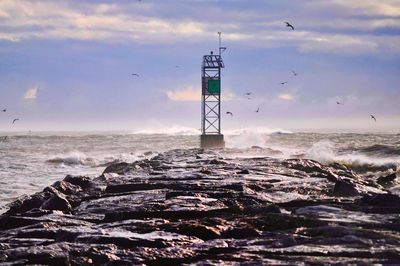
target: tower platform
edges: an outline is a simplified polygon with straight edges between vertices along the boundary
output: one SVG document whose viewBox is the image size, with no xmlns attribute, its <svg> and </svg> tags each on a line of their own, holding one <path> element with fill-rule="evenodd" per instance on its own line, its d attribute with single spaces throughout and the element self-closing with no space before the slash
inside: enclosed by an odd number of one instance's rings
<svg viewBox="0 0 400 266">
<path fill-rule="evenodd" d="M 200 137 L 200 144 L 201 148 L 224 148 L 225 146 L 224 135 L 220 134 L 208 135 L 202 134 Z"/>
</svg>

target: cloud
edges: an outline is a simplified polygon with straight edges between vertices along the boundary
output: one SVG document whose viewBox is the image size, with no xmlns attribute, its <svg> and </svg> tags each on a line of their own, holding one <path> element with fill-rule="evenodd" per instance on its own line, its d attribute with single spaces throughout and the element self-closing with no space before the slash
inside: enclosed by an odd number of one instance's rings
<svg viewBox="0 0 400 266">
<path fill-rule="evenodd" d="M 282 15 L 286 16 L 285 3 L 275 4 L 279 12 L 263 13 L 263 4 L 250 5 L 245 9 L 238 9 L 237 7 L 223 8 L 228 6 L 228 1 L 224 1 L 204 7 L 201 1 L 175 1 L 171 4 L 161 2 L 156 4 L 145 2 L 119 3 L 95 2 L 43 1 L 1 0 L 0 5 L 0 40 L 13 42 L 31 40 L 74 40 L 119 43 L 157 44 L 161 45 L 209 42 L 215 35 L 216 29 L 224 31 L 224 41 L 231 43 L 238 43 L 250 48 L 254 46 L 263 48 L 290 47 L 304 53 L 363 54 L 400 54 L 399 41 L 397 33 L 400 28 L 400 0 L 366 0 L 362 1 L 340 0 L 323 1 L 315 0 L 304 3 L 290 3 L 292 9 L 300 9 L 295 18 L 296 31 L 287 31 L 282 21 Z M 386 30 L 385 33 L 374 34 L 374 30 Z M 222 9 L 225 15 L 220 16 Z"/>
<path fill-rule="evenodd" d="M 294 99 L 294 95 L 290 93 L 282 93 L 284 94 L 280 94 L 276 97 L 278 97 L 278 99 L 288 101 L 292 101 Z"/>
<path fill-rule="evenodd" d="M 166 91 L 167 98 L 173 101 L 200 101 L 201 99 L 201 91 L 200 89 L 196 89 L 192 86 L 188 86 L 187 88 L 180 90 L 170 90 Z"/>
<path fill-rule="evenodd" d="M 34 88 L 29 89 L 25 92 L 24 99 L 33 100 L 37 98 L 38 87 L 34 87 Z"/>
</svg>

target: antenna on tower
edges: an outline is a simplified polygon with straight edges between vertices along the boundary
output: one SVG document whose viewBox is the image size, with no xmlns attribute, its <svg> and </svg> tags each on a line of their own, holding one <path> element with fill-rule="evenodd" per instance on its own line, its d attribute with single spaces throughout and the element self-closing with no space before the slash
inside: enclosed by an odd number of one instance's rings
<svg viewBox="0 0 400 266">
<path fill-rule="evenodd" d="M 221 45 L 222 39 L 222 32 L 218 32 L 219 38 L 219 55 L 220 57 L 222 53 L 227 49 L 226 47 L 222 47 Z"/>
</svg>

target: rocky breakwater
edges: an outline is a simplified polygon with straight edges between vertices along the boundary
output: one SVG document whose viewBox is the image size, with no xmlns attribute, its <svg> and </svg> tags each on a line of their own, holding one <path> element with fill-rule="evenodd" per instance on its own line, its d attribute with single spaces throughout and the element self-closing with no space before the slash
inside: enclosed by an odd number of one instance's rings
<svg viewBox="0 0 400 266">
<path fill-rule="evenodd" d="M 150 159 L 130 163 L 117 163 L 107 167 L 102 175 L 93 179 L 69 176 L 38 193 L 14 202 L 8 212 L 0 216 L 0 263 L 8 265 L 21 264 L 84 265 L 95 264 L 177 265 L 184 264 L 205 265 L 250 262 L 257 264 L 322 264 L 375 263 L 400 264 L 400 197 L 389 193 L 384 187 L 371 177 L 360 176 L 342 165 L 325 166 L 315 161 L 300 159 L 282 160 L 267 158 L 230 159 L 221 157 L 218 151 L 188 150 L 173 150 Z M 389 182 L 398 182 L 392 176 Z"/>
</svg>

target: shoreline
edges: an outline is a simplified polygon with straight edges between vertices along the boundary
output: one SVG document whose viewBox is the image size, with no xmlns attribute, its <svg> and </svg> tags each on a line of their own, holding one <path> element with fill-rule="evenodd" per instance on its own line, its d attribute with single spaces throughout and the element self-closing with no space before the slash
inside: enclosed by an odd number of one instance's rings
<svg viewBox="0 0 400 266">
<path fill-rule="evenodd" d="M 269 264 L 290 263 L 322 264 L 337 263 L 400 263 L 400 221 L 398 217 L 400 210 L 400 197 L 389 193 L 388 189 L 396 179 L 396 175 L 378 180 L 374 177 L 362 176 L 337 163 L 327 166 L 308 159 L 280 159 L 267 157 L 249 158 L 222 158 L 218 151 L 204 151 L 200 149 L 170 150 L 151 158 L 128 163 L 118 163 L 108 166 L 100 176 L 92 179 L 81 176 L 69 176 L 38 193 L 16 201 L 5 214 L 0 215 L 0 263 L 19 264 L 31 263 L 68 265 L 89 264 L 122 264 L 126 263 L 154 265 L 197 263 L 234 263 L 249 262 Z"/>
</svg>

